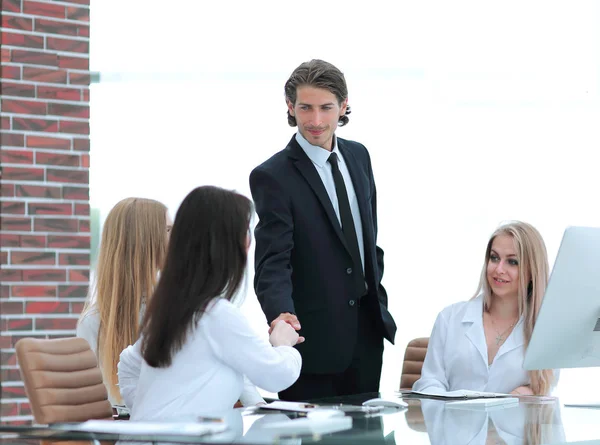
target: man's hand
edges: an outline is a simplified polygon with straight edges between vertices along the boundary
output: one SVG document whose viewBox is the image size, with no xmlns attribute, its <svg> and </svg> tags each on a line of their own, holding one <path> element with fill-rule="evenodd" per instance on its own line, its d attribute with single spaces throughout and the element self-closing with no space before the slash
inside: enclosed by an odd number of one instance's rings
<svg viewBox="0 0 600 445">
<path fill-rule="evenodd" d="M 281 313 L 277 318 L 272 321 L 270 325 L 269 333 L 270 335 L 275 325 L 278 321 L 284 321 L 292 326 L 296 331 L 301 329 L 301 326 L 299 321 L 298 320 L 297 316 L 289 313 Z"/>
<path fill-rule="evenodd" d="M 298 320 L 297 316 L 289 313 L 281 313 L 276 319 L 271 322 L 269 332 L 270 336 L 276 324 L 280 321 L 284 321 L 292 327 L 297 331 L 301 329 L 301 325 Z M 305 341 L 305 337 L 299 337 L 297 344 L 301 343 Z"/>
<path fill-rule="evenodd" d="M 295 346 L 295 345 L 303 342 L 304 338 L 299 336 L 291 325 L 282 320 L 280 320 L 275 322 L 275 324 L 271 334 L 270 335 L 269 340 L 272 345 L 276 347 L 279 346 Z"/>
</svg>

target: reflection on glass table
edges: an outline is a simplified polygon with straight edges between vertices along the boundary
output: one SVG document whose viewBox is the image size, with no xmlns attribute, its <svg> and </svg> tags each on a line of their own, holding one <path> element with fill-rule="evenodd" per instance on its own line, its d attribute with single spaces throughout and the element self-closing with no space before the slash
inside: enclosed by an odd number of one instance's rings
<svg viewBox="0 0 600 445">
<path fill-rule="evenodd" d="M 0 445 L 16 444 L 51 445 L 42 438 L 66 441 L 98 439 L 107 444 L 113 444 L 120 439 L 119 444 L 148 442 L 161 443 L 181 443 L 308 444 L 418 444 L 451 445 L 470 444 L 477 445 L 500 444 L 550 444 L 573 443 L 600 439 L 600 410 L 581 409 L 562 406 L 559 400 L 547 398 L 524 397 L 516 404 L 455 409 L 442 400 L 406 398 L 407 408 L 401 410 L 389 407 L 375 412 L 364 412 L 359 408 L 365 400 L 384 395 L 373 393 L 322 400 L 308 401 L 323 410 L 323 416 L 312 417 L 318 422 L 308 422 L 310 413 L 246 408 L 233 410 L 224 420 L 227 424 L 227 431 L 209 436 L 198 437 L 161 437 L 151 434 L 135 438 L 116 435 L 103 435 L 38 429 L 36 433 L 24 434 L 26 430 L 21 430 L 21 436 L 3 439 Z M 335 412 L 328 423 L 325 412 Z M 7 427 L 0 427 L 0 435 L 7 431 Z M 171 419 L 180 422 L 191 419 Z"/>
</svg>

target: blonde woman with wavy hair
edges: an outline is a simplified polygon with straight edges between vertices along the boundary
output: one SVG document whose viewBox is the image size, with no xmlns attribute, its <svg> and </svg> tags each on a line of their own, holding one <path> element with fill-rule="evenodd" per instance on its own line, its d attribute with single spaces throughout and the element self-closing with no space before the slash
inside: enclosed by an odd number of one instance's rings
<svg viewBox="0 0 600 445">
<path fill-rule="evenodd" d="M 553 370 L 529 371 L 523 370 L 523 358 L 536 321 L 549 278 L 549 270 L 546 247 L 540 234 L 532 225 L 519 221 L 513 221 L 500 226 L 491 236 L 486 248 L 485 259 L 477 291 L 471 300 L 454 304 L 443 310 L 438 316 L 433 329 L 421 377 L 412 388 L 416 391 L 438 390 L 449 391 L 464 389 L 525 395 L 548 395 L 555 384 L 558 374 L 554 375 Z"/>
<path fill-rule="evenodd" d="M 151 296 L 157 283 L 158 274 L 165 258 L 168 236 L 172 223 L 165 205 L 155 200 L 139 198 L 128 198 L 117 203 L 109 213 L 104 224 L 96 273 L 95 284 L 78 322 L 77 335 L 87 340 L 98 359 L 112 405 L 121 403 L 117 377 L 117 368 L 120 352 L 138 340 L 141 318 L 147 298 Z"/>
</svg>

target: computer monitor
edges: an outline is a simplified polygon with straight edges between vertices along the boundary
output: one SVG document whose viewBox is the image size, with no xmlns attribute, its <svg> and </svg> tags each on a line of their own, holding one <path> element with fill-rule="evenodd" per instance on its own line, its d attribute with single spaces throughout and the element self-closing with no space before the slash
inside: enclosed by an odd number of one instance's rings
<svg viewBox="0 0 600 445">
<path fill-rule="evenodd" d="M 600 228 L 580 227 L 569 227 L 565 231 L 528 348 L 526 352 L 523 367 L 528 370 L 593 367 L 600 366 Z"/>
</svg>

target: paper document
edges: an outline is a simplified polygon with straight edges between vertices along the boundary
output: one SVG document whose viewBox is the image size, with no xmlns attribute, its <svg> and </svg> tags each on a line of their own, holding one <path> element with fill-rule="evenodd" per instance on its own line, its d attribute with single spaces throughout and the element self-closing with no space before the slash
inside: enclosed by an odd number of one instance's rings
<svg viewBox="0 0 600 445">
<path fill-rule="evenodd" d="M 346 416 L 340 417 L 333 417 L 326 419 L 314 419 L 304 418 L 285 421 L 273 422 L 260 426 L 264 430 L 269 430 L 287 434 L 327 434 L 335 432 L 347 430 L 352 428 L 352 417 Z"/>
<path fill-rule="evenodd" d="M 301 402 L 275 401 L 268 404 L 259 406 L 260 409 L 266 409 L 286 411 L 301 412 L 309 412 L 318 408 L 319 408 L 319 405 Z"/>
<path fill-rule="evenodd" d="M 346 412 L 360 412 L 368 414 L 372 414 L 383 410 L 383 406 L 363 406 L 339 404 L 335 405 L 322 405 L 300 402 L 275 401 L 268 404 L 257 406 L 254 411 L 259 411 L 264 409 L 269 410 L 288 411 L 292 412 L 311 413 L 335 410 L 343 413 Z"/>
<path fill-rule="evenodd" d="M 589 408 L 596 409 L 600 409 L 600 398 L 593 393 L 596 392 L 591 390 L 589 394 L 570 394 L 558 394 L 559 401 L 566 407 Z"/>
<path fill-rule="evenodd" d="M 519 399 L 515 397 L 504 397 L 502 398 L 485 398 L 471 399 L 456 401 L 450 401 L 446 403 L 446 407 L 454 409 L 485 410 L 490 407 L 499 408 L 511 408 L 519 405 Z"/>
<path fill-rule="evenodd" d="M 566 407 L 583 408 L 596 409 L 600 409 L 600 402 L 596 403 L 565 403 L 564 406 Z"/>
<path fill-rule="evenodd" d="M 133 421 L 91 420 L 82 423 L 54 424 L 53 428 L 71 431 L 126 435 L 144 435 L 187 436 L 197 436 L 222 432 L 227 430 L 227 426 L 224 421 L 204 422 L 200 423 L 190 422 L 147 422 Z"/>
<path fill-rule="evenodd" d="M 445 391 L 437 389 L 429 389 L 422 392 L 412 391 L 409 394 L 430 398 L 445 399 L 469 399 L 488 398 L 513 397 L 509 394 L 501 393 L 486 392 L 467 390 Z"/>
</svg>

